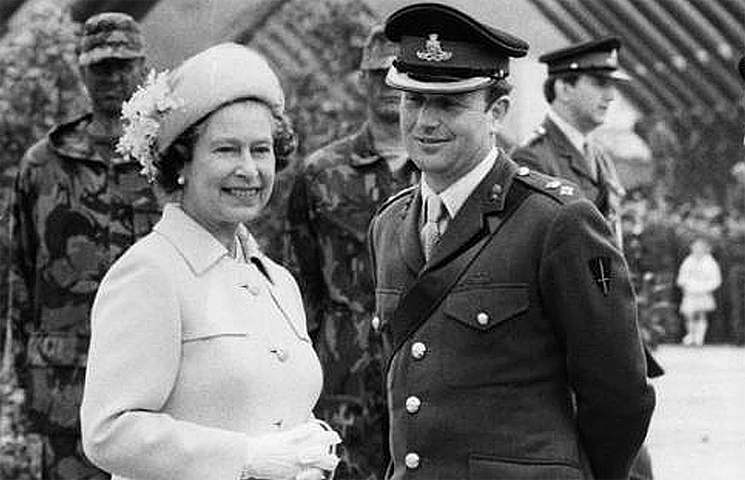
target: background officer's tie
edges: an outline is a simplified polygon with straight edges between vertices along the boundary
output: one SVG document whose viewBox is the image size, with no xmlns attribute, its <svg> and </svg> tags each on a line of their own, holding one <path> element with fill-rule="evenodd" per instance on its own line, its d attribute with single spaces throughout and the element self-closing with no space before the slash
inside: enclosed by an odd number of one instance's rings
<svg viewBox="0 0 745 480">
<path fill-rule="evenodd" d="M 437 194 L 432 194 L 427 197 L 425 208 L 426 220 L 421 231 L 421 238 L 423 250 L 426 261 L 429 261 L 435 246 L 444 232 L 444 224 L 447 214 L 444 208 L 441 199 Z"/>
<path fill-rule="evenodd" d="M 602 180 L 598 178 L 598 161 L 597 156 L 595 152 L 594 147 L 589 140 L 586 140 L 583 146 L 583 154 L 587 164 L 589 173 L 593 181 Z"/>
</svg>

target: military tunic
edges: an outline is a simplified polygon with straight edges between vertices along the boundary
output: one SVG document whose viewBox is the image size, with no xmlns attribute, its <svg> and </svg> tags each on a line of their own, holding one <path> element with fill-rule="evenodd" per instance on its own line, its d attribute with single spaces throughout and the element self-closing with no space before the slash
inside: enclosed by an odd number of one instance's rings
<svg viewBox="0 0 745 480">
<path fill-rule="evenodd" d="M 92 138 L 86 131 L 92 117 L 87 115 L 54 128 L 47 137 L 30 148 L 22 160 L 16 183 L 12 208 L 11 310 L 19 379 L 27 394 L 26 410 L 32 431 L 45 435 L 45 474 L 51 478 L 80 478 L 91 473 L 77 445 L 80 436 L 79 417 L 90 331 L 89 324 L 90 309 L 100 281 L 110 265 L 136 240 L 147 233 L 160 216 L 158 202 L 136 162 L 126 162 L 113 153 L 113 140 Z"/>
<path fill-rule="evenodd" d="M 385 159 L 375 150 L 369 126 L 365 125 L 358 132 L 337 141 L 312 154 L 305 162 L 296 180 L 289 201 L 289 220 L 292 240 L 311 333 L 324 369 L 325 384 L 316 414 L 331 424 L 345 441 L 336 478 L 380 478 L 384 472 L 386 453 L 385 442 L 386 414 L 380 337 L 370 328 L 374 307 L 374 293 L 366 237 L 370 221 L 379 205 L 393 194 L 414 182 L 419 175 L 412 163 L 408 162 L 397 172 L 391 172 Z"/>
<path fill-rule="evenodd" d="M 428 263 L 424 261 L 419 240 L 420 190 L 408 190 L 386 205 L 372 223 L 370 233 L 376 281 L 377 313 L 392 334 L 394 351 L 387 373 L 393 479 L 625 478 L 646 432 L 656 397 L 645 376 L 645 362 L 636 321 L 635 303 L 626 263 L 612 241 L 610 232 L 597 208 L 579 195 L 575 185 L 521 168 L 502 154 L 488 176 L 479 184 L 447 228 Z"/>
<path fill-rule="evenodd" d="M 621 242 L 620 208 L 622 199 L 625 193 L 612 160 L 595 145 L 589 144 L 588 158 L 572 144 L 567 137 L 550 118 L 546 118 L 524 144 L 512 153 L 512 157 L 517 163 L 546 174 L 567 179 L 579 186 L 583 194 L 594 203 L 606 218 L 620 246 Z M 593 175 L 589 167 L 590 162 L 597 162 L 597 174 Z"/>
</svg>

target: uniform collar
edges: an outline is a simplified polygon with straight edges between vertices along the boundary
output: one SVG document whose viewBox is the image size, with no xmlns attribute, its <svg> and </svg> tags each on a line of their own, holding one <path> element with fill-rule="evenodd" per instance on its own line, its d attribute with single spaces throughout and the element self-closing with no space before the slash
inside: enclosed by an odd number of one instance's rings
<svg viewBox="0 0 745 480">
<path fill-rule="evenodd" d="M 232 258 L 227 249 L 210 233 L 185 212 L 178 203 L 169 203 L 164 206 L 162 217 L 159 222 L 154 226 L 153 230 L 162 235 L 176 248 L 189 265 L 196 275 L 201 275 L 225 257 Z M 240 224 L 237 234 L 237 239 L 243 249 L 247 261 L 253 261 L 262 272 L 271 281 L 269 274 L 266 268 L 266 260 L 260 250 L 256 241 L 245 226 Z"/>
<path fill-rule="evenodd" d="M 547 115 L 548 117 L 567 138 L 572 145 L 576 148 L 578 152 L 583 152 L 585 143 L 588 141 L 587 137 L 560 116 L 553 108 L 549 108 Z"/>
<path fill-rule="evenodd" d="M 494 166 L 499 153 L 499 148 L 493 147 L 484 159 L 475 167 L 469 172 L 442 191 L 439 195 L 451 219 L 455 217 L 466 201 L 476 188 L 489 173 Z M 423 174 L 424 177 L 421 183 L 421 191 L 423 202 L 426 203 L 426 199 L 435 193 L 426 182 L 426 174 Z"/>
<path fill-rule="evenodd" d="M 63 158 L 99 163 L 105 165 L 109 164 L 106 160 L 95 148 L 91 137 L 88 133 L 87 129 L 93 118 L 92 113 L 87 113 L 68 122 L 62 123 L 52 129 L 48 135 L 49 148 Z M 118 154 L 111 158 L 112 164 L 136 164 L 137 162 L 133 160 L 126 160 Z"/>
</svg>

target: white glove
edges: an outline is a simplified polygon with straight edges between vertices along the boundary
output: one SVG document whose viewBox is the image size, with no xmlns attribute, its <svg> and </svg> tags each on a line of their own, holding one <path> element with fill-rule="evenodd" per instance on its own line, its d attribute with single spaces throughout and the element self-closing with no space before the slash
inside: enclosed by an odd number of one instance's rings
<svg viewBox="0 0 745 480">
<path fill-rule="evenodd" d="M 300 425 L 288 431 L 266 434 L 254 437 L 249 440 L 247 461 L 242 473 L 242 478 L 257 478 L 271 480 L 293 479 L 303 471 L 309 468 L 314 468 L 324 470 L 333 470 L 339 461 L 334 452 L 335 445 L 341 443 L 341 439 L 337 433 L 332 430 L 327 430 L 314 420 Z"/>
</svg>

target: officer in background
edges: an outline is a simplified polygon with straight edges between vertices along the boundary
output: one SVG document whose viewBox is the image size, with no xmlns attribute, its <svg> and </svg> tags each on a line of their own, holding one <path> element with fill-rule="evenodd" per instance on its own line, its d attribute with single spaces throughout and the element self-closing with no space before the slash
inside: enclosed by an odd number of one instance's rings
<svg viewBox="0 0 745 480">
<path fill-rule="evenodd" d="M 547 65 L 548 75 L 543 88 L 545 98 L 550 106 L 547 116 L 525 143 L 512 154 L 516 162 L 547 174 L 567 179 L 578 185 L 585 196 L 592 201 L 605 216 L 614 234 L 618 247 L 623 249 L 621 219 L 621 203 L 625 194 L 612 159 L 600 149 L 589 135 L 605 122 L 608 110 L 616 95 L 616 82 L 631 80 L 619 67 L 618 54 L 622 44 L 617 38 L 611 37 L 586 42 L 544 54 L 538 59 Z M 632 480 L 649 480 L 653 478 L 650 458 L 647 449 L 643 447 L 632 471 Z M 662 368 L 645 347 L 650 378 L 664 374 Z"/>
<path fill-rule="evenodd" d="M 392 464 L 390 478 L 625 479 L 644 438 L 656 399 L 648 378 L 636 317 L 635 300 L 626 264 L 601 213 L 572 184 L 519 166 L 493 144 L 492 132 L 499 128 L 509 107 L 509 58 L 525 56 L 528 44 L 448 6 L 426 3 L 407 6 L 393 13 L 386 22 L 385 34 L 402 48 L 387 77 L 388 84 L 403 91 L 401 122 L 406 151 L 422 171 L 422 183 L 395 196 L 376 215 L 370 229 L 378 315 L 385 330 L 390 330 L 394 349 L 387 373 Z"/>
<path fill-rule="evenodd" d="M 544 96 L 550 106 L 547 116 L 525 143 L 513 153 L 513 157 L 518 163 L 548 174 L 570 180 L 578 185 L 582 191 L 606 217 L 621 247 L 620 205 L 625 192 L 620 182 L 614 163 L 588 135 L 605 122 L 608 110 L 616 95 L 616 82 L 629 80 L 628 76 L 619 69 L 618 54 L 621 44 L 617 38 L 607 38 L 575 45 L 542 55 L 538 60 L 548 65 L 548 77 L 543 86 Z"/>
<path fill-rule="evenodd" d="M 331 424 L 345 441 L 340 450 L 341 461 L 337 470 L 337 478 L 363 479 L 382 478 L 387 461 L 387 412 L 384 392 L 381 336 L 370 328 L 375 299 L 366 240 L 367 229 L 374 212 L 385 199 L 417 180 L 418 172 L 408 159 L 400 139 L 399 118 L 400 92 L 385 85 L 385 75 L 396 53 L 396 46 L 384 37 L 381 25 L 372 29 L 366 40 L 360 66 L 360 84 L 367 106 L 366 121 L 358 131 L 315 152 L 304 161 L 289 199 L 289 218 L 291 238 L 299 269 L 299 279 L 309 317 L 309 328 L 324 369 L 325 385 L 315 414 Z"/>
<path fill-rule="evenodd" d="M 130 16 L 120 13 L 101 13 L 85 21 L 78 49 L 78 65 L 91 100 L 92 112 L 57 126 L 44 138 L 29 149 L 21 161 L 11 208 L 11 315 L 18 379 L 26 394 L 25 411 L 32 431 L 42 437 L 43 479 L 104 479 L 110 476 L 92 465 L 85 457 L 80 446 L 79 408 L 81 403 L 90 333 L 89 314 L 99 283 L 111 263 L 138 238 L 148 233 L 160 216 L 158 203 L 136 161 L 126 161 L 115 152 L 116 141 L 121 134 L 121 106 L 143 79 L 145 52 L 139 26 Z"/>
</svg>

